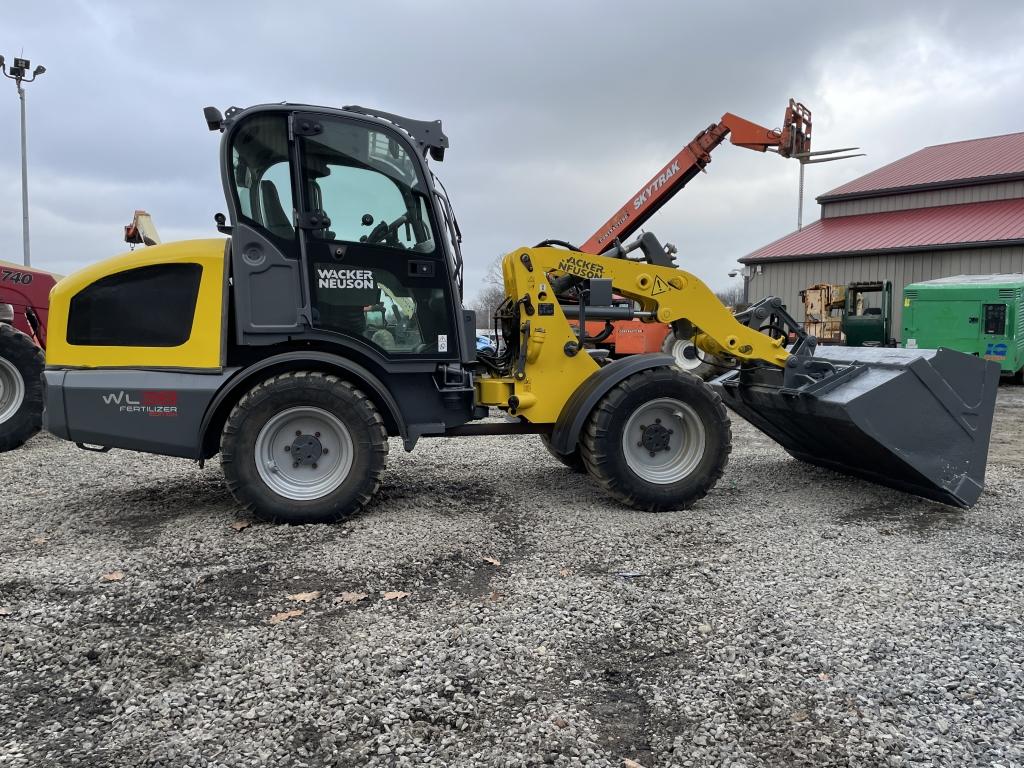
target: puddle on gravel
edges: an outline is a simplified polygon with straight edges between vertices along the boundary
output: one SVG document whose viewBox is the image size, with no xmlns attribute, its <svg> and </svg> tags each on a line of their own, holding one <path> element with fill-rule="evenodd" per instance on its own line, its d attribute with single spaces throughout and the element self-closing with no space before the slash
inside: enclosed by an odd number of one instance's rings
<svg viewBox="0 0 1024 768">
<path fill-rule="evenodd" d="M 838 517 L 837 522 L 841 524 L 856 524 L 865 523 L 874 525 L 886 533 L 908 533 L 923 534 L 931 532 L 956 529 L 967 525 L 970 512 L 940 505 L 929 505 L 915 509 L 912 505 L 890 503 L 868 508 L 863 508 L 846 512 Z"/>
<path fill-rule="evenodd" d="M 588 713 L 594 718 L 599 741 L 604 748 L 615 754 L 627 756 L 643 765 L 656 764 L 654 741 L 655 735 L 670 742 L 674 736 L 681 735 L 690 728 L 689 720 L 680 717 L 667 721 L 653 710 L 647 698 L 639 689 L 640 680 L 658 679 L 666 668 L 690 667 L 692 662 L 682 655 L 642 643 L 623 648 L 609 635 L 597 635 L 592 646 L 578 658 L 575 668 L 566 672 L 569 677 L 580 676 L 583 669 L 597 672 L 583 691 L 575 691 L 569 694 L 580 699 Z"/>
</svg>

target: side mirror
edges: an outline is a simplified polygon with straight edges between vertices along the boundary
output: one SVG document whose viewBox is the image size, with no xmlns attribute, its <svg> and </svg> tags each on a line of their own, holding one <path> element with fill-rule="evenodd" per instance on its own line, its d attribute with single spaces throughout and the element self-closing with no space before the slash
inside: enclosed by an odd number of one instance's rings
<svg viewBox="0 0 1024 768">
<path fill-rule="evenodd" d="M 205 120 L 209 130 L 212 131 L 222 130 L 223 124 L 223 116 L 218 108 L 211 106 L 206 106 L 203 111 Z"/>
<path fill-rule="evenodd" d="M 366 212 L 361 218 L 361 222 L 362 226 L 370 226 L 374 224 L 374 219 L 372 215 Z"/>
</svg>

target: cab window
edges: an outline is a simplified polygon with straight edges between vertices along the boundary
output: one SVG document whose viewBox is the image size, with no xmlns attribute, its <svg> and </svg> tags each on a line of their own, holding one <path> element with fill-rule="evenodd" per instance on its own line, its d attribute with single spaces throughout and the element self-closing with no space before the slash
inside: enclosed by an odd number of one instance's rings
<svg viewBox="0 0 1024 768">
<path fill-rule="evenodd" d="M 295 234 L 293 223 L 294 197 L 290 178 L 287 130 L 287 118 L 283 115 L 255 116 L 244 123 L 232 140 L 232 169 L 236 201 L 241 216 L 277 237 L 291 240 Z"/>
</svg>

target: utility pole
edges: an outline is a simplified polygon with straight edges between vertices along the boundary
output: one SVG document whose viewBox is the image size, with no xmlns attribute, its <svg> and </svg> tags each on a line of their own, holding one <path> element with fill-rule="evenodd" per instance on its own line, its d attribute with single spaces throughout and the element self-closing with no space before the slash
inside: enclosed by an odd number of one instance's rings
<svg viewBox="0 0 1024 768">
<path fill-rule="evenodd" d="M 27 169 L 27 136 L 25 90 L 22 84 L 32 82 L 47 70 L 41 65 L 37 66 L 32 72 L 30 77 L 26 79 L 26 75 L 31 65 L 28 59 L 15 57 L 9 71 L 6 67 L 4 57 L 0 55 L 0 71 L 6 77 L 15 81 L 20 102 L 21 151 L 22 195 L 23 221 L 23 260 L 26 267 L 31 267 L 29 228 L 28 190 Z"/>
</svg>

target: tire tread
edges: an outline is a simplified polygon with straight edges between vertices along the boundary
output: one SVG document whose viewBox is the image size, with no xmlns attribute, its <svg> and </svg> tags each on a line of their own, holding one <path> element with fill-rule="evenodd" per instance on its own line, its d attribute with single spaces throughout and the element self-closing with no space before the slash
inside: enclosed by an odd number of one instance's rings
<svg viewBox="0 0 1024 768">
<path fill-rule="evenodd" d="M 11 362 L 23 377 L 25 389 L 24 401 L 18 412 L 4 424 L 0 424 L 0 453 L 10 451 L 19 447 L 41 430 L 44 405 L 41 377 L 45 366 L 45 357 L 43 352 L 27 335 L 8 323 L 0 323 L 0 355 Z"/>
<path fill-rule="evenodd" d="M 730 421 L 728 413 L 720 397 L 696 377 L 679 371 L 679 375 L 687 377 L 696 386 L 700 386 L 713 405 L 714 416 L 724 431 L 726 438 L 721 449 L 722 457 L 701 480 L 680 506 L 654 502 L 640 498 L 634 490 L 629 489 L 625 479 L 614 472 L 609 451 L 620 436 L 609 434 L 609 421 L 621 403 L 630 392 L 652 385 L 661 371 L 666 369 L 653 368 L 636 373 L 618 384 L 602 398 L 592 412 L 585 426 L 580 446 L 580 454 L 589 472 L 605 492 L 629 506 L 652 512 L 659 512 L 678 508 L 687 509 L 710 492 L 724 473 L 732 447 Z"/>
<path fill-rule="evenodd" d="M 243 483 L 232 466 L 236 460 L 236 436 L 242 424 L 265 398 L 279 389 L 295 386 L 310 387 L 326 391 L 345 389 L 358 405 L 358 410 L 365 414 L 364 425 L 370 430 L 372 451 L 381 457 L 372 463 L 366 478 L 371 482 L 362 486 L 355 498 L 347 507 L 332 514 L 318 516 L 314 522 L 336 522 L 361 512 L 375 496 L 381 486 L 389 447 L 383 418 L 371 400 L 357 387 L 335 375 L 316 371 L 288 371 L 264 380 L 243 395 L 230 411 L 221 435 L 220 454 L 227 487 L 238 502 L 251 514 L 271 522 L 303 522 L 290 517 L 286 519 L 276 512 L 260 509 L 250 494 L 246 493 Z"/>
</svg>

